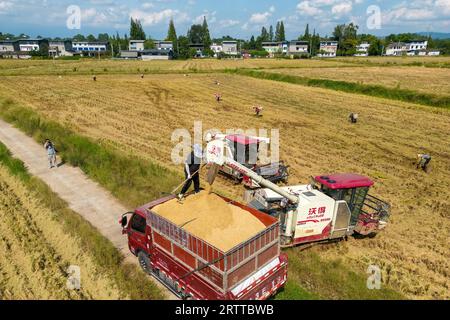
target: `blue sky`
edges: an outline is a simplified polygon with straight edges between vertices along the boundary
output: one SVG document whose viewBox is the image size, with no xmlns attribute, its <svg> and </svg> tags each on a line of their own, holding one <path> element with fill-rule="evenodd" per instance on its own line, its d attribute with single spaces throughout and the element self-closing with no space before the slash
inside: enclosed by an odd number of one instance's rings
<svg viewBox="0 0 450 320">
<path fill-rule="evenodd" d="M 206 15 L 213 38 L 228 35 L 247 39 L 253 34 L 258 35 L 262 26 L 276 25 L 277 21 L 284 20 L 287 38 L 292 39 L 303 33 L 307 23 L 323 36 L 330 35 L 335 24 L 353 22 L 360 26 L 360 32 L 382 35 L 400 32 L 417 32 L 421 31 L 450 32 L 450 0 L 414 0 L 410 1 L 396 0 L 271 0 L 183 0 L 133 0 L 129 1 L 107 0 L 85 0 L 81 1 L 69 0 L 0 0 L 0 32 L 20 33 L 24 32 L 32 36 L 71 36 L 78 33 L 87 34 L 91 33 L 96 34 L 106 32 L 111 34 L 117 31 L 122 34 L 128 33 L 130 16 L 141 20 L 147 34 L 156 39 L 165 38 L 168 22 L 171 17 L 175 20 L 178 35 L 185 34 L 191 24 L 200 22 Z M 66 23 L 68 17 L 67 8 L 71 5 L 77 5 L 81 11 L 81 30 L 71 30 L 67 28 Z M 368 28 L 367 21 L 372 21 L 378 7 L 380 13 L 379 28 Z"/>
</svg>

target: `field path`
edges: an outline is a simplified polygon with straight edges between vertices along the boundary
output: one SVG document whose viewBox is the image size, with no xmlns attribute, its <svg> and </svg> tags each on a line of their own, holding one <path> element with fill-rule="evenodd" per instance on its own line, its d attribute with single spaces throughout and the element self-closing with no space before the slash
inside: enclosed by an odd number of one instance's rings
<svg viewBox="0 0 450 320">
<path fill-rule="evenodd" d="M 90 179 L 78 168 L 65 164 L 57 168 L 49 169 L 46 152 L 44 148 L 18 129 L 0 119 L 0 141 L 4 143 L 14 156 L 24 162 L 30 174 L 38 177 L 46 183 L 60 197 L 67 202 L 70 208 L 92 224 L 100 233 L 112 242 L 115 247 L 119 249 L 127 262 L 133 263 L 137 264 L 137 259 L 130 253 L 128 249 L 126 236 L 122 235 L 120 226 L 118 222 L 120 215 L 130 210 L 126 208 L 106 190 Z M 161 284 L 155 280 L 158 286 L 166 295 L 167 299 L 176 299 L 176 297 L 171 293 Z"/>
</svg>

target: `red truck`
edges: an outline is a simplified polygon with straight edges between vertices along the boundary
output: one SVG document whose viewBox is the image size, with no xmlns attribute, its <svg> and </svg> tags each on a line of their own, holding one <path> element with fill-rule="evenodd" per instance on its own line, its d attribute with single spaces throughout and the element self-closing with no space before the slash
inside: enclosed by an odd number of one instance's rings
<svg viewBox="0 0 450 320">
<path fill-rule="evenodd" d="M 275 294 L 285 284 L 287 277 L 287 255 L 280 253 L 279 234 L 280 225 L 278 220 L 264 213 L 226 198 L 222 197 L 230 205 L 238 206 L 242 209 L 247 211 L 263 223 L 266 228 L 251 238 L 224 252 L 152 211 L 152 208 L 175 198 L 175 196 L 169 196 L 149 203 L 131 212 L 124 214 L 120 221 L 123 228 L 123 234 L 128 234 L 128 243 L 130 251 L 138 258 L 140 264 L 144 271 L 156 277 L 181 299 L 218 300 L 261 300 L 266 299 Z"/>
</svg>

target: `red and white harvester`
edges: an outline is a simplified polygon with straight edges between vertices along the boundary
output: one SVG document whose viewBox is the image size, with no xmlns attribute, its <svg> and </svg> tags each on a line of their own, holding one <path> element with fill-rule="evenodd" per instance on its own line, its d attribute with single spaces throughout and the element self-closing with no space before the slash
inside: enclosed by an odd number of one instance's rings
<svg viewBox="0 0 450 320">
<path fill-rule="evenodd" d="M 339 240 L 353 234 L 357 234 L 370 237 L 375 235 L 386 226 L 390 213 L 390 206 L 385 202 L 368 194 L 369 189 L 374 183 L 370 178 L 356 174 L 336 174 L 316 176 L 311 184 L 281 187 L 257 174 L 252 170 L 235 160 L 226 139 L 222 136 L 216 136 L 208 143 L 206 153 L 206 161 L 210 166 L 208 174 L 208 180 L 211 185 L 220 167 L 226 166 L 249 177 L 263 188 L 246 192 L 246 200 L 251 207 L 277 217 L 280 221 L 281 232 L 280 237 L 281 245 L 286 247 L 320 241 Z"/>
</svg>

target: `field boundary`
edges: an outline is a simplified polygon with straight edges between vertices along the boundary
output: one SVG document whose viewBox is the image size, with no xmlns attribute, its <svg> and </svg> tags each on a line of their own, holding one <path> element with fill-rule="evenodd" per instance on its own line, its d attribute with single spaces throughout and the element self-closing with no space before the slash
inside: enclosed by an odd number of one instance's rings
<svg viewBox="0 0 450 320">
<path fill-rule="evenodd" d="M 288 83 L 312 87 L 316 87 L 349 93 L 358 94 L 412 103 L 428 106 L 446 109 L 450 109 L 450 97 L 441 97 L 429 94 L 421 93 L 411 90 L 392 88 L 388 88 L 383 86 L 362 84 L 353 82 L 303 77 L 263 71 L 236 69 L 230 69 L 223 71 L 226 73 L 241 75 L 261 79 Z"/>
<path fill-rule="evenodd" d="M 82 248 L 87 252 L 91 253 L 97 266 L 101 273 L 107 274 L 114 282 L 117 286 L 120 292 L 134 300 L 140 300 L 161 299 L 164 297 L 156 285 L 141 271 L 137 265 L 124 261 L 124 257 L 111 241 L 104 236 L 93 226 L 80 215 L 68 207 L 68 203 L 59 197 L 44 181 L 37 177 L 30 174 L 22 161 L 14 157 L 6 146 L 0 141 L 0 164 L 4 166 L 10 174 L 20 180 L 31 193 L 44 206 L 51 210 L 54 219 L 60 223 L 66 232 L 75 238 L 79 239 Z"/>
</svg>

